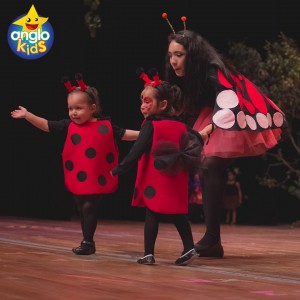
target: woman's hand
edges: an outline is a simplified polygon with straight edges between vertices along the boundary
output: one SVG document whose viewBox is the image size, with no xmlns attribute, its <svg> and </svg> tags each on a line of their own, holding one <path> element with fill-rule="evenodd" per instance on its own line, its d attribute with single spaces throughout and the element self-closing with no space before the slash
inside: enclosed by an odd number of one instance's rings
<svg viewBox="0 0 300 300">
<path fill-rule="evenodd" d="M 204 142 L 207 142 L 209 138 L 210 134 L 212 134 L 212 133 L 214 130 L 214 126 L 212 123 L 208 125 L 200 131 L 199 132 L 199 133 L 201 136 Z"/>
<path fill-rule="evenodd" d="M 207 132 L 203 130 L 201 131 L 199 131 L 199 133 L 201 136 L 204 142 L 204 143 L 208 140 L 208 136 L 209 137 Z"/>
</svg>

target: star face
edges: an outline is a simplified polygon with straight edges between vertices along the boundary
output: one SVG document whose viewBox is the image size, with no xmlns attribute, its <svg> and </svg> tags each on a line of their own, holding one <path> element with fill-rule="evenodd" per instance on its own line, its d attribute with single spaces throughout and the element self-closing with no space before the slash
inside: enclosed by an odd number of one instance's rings
<svg viewBox="0 0 300 300">
<path fill-rule="evenodd" d="M 28 32 L 35 31 L 40 28 L 41 29 L 42 29 L 42 25 L 47 22 L 48 18 L 40 17 L 39 16 L 37 13 L 35 8 L 34 5 L 32 5 L 28 13 L 24 16 L 13 23 L 13 24 L 23 26 L 22 31 L 26 31 Z"/>
</svg>

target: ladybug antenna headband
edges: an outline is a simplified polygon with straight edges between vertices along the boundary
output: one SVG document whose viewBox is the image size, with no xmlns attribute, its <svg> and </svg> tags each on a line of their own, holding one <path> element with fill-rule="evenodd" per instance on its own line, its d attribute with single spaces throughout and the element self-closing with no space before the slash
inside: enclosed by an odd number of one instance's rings
<svg viewBox="0 0 300 300">
<path fill-rule="evenodd" d="M 84 92 L 89 87 L 84 83 L 83 78 L 81 73 L 76 73 L 75 76 L 75 78 L 79 86 L 80 90 Z M 77 88 L 78 88 L 77 86 L 73 86 L 70 80 L 67 76 L 64 76 L 62 79 L 62 81 L 69 92 L 71 92 Z"/>
<path fill-rule="evenodd" d="M 139 77 L 139 78 L 143 79 L 145 83 L 144 86 L 145 88 L 147 85 L 151 85 L 152 87 L 156 87 L 161 84 L 162 84 L 162 80 L 160 80 L 158 73 L 158 71 L 154 68 L 150 69 L 148 72 L 151 77 L 153 77 L 153 80 L 150 79 L 146 73 L 145 73 L 143 68 L 138 68 L 136 71 L 136 72 Z"/>
<path fill-rule="evenodd" d="M 174 35 L 175 33 L 175 31 L 173 27 L 168 18 L 167 13 L 163 13 L 162 15 L 162 19 L 163 18 L 166 20 L 170 27 Z M 185 32 L 186 30 L 186 20 L 187 20 L 186 16 L 182 16 L 181 19 L 183 23 L 184 29 Z"/>
</svg>

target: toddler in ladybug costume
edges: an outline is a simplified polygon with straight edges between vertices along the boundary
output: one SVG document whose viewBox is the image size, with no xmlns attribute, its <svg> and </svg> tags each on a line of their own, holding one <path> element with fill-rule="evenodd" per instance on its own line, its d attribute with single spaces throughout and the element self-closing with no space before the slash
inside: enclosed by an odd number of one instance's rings
<svg viewBox="0 0 300 300">
<path fill-rule="evenodd" d="M 190 224 L 187 218 L 188 208 L 188 174 L 194 171 L 194 166 L 199 166 L 200 154 L 203 143 L 200 135 L 185 124 L 177 120 L 172 104 L 180 95 L 180 89 L 176 86 L 160 80 L 156 71 L 151 69 L 151 74 L 155 74 L 152 81 L 141 68 L 138 75 L 146 82 L 140 97 L 141 104 L 140 108 L 144 117 L 139 136 L 129 153 L 118 166 L 112 170 L 112 175 L 123 174 L 138 161 L 137 177 L 132 202 L 132 206 L 146 207 L 146 217 L 144 229 L 144 256 L 136 261 L 141 264 L 151 265 L 155 263 L 154 252 L 155 244 L 158 233 L 159 222 L 165 220 L 173 222 L 182 240 L 183 248 L 181 255 L 174 263 L 179 266 L 188 265 L 195 257 L 196 253 Z"/>
<path fill-rule="evenodd" d="M 63 133 L 66 137 L 62 154 L 63 168 L 66 188 L 73 194 L 75 202 L 79 209 L 81 226 L 83 236 L 83 240 L 79 246 L 72 249 L 73 252 L 78 255 L 89 255 L 95 253 L 96 249 L 94 239 L 94 234 L 97 226 L 98 216 L 98 208 L 103 195 L 116 191 L 118 184 L 118 177 L 111 177 L 110 170 L 118 164 L 118 152 L 117 141 L 122 140 L 132 141 L 137 138 L 139 131 L 124 129 L 117 126 L 111 122 L 110 118 L 101 114 L 101 108 L 97 89 L 86 85 L 83 80 L 81 74 L 77 73 L 76 80 L 79 86 L 73 86 L 68 78 L 64 78 L 64 83 L 69 93 L 67 98 L 69 115 L 70 118 L 57 121 L 51 121 L 33 114 L 24 107 L 20 106 L 15 110 L 10 113 L 12 117 L 18 119 L 23 118 L 36 127 L 46 132 L 55 133 Z"/>
</svg>

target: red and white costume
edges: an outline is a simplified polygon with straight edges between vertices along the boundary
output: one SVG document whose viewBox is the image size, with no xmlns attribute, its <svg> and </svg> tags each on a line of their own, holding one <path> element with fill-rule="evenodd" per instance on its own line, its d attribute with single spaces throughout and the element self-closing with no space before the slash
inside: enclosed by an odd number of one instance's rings
<svg viewBox="0 0 300 300">
<path fill-rule="evenodd" d="M 216 101 L 214 107 L 204 107 L 201 111 L 193 127 L 196 131 L 200 131 L 209 124 L 214 123 L 214 130 L 211 135 L 209 141 L 204 147 L 204 156 L 216 156 L 226 158 L 232 157 L 253 156 L 259 155 L 276 146 L 281 137 L 281 128 L 284 123 L 284 113 L 277 107 L 275 103 L 257 89 L 255 85 L 244 76 L 233 77 L 237 87 L 235 88 L 228 82 L 220 70 L 213 70 L 217 73 L 211 76 L 212 84 L 216 93 Z"/>
</svg>

